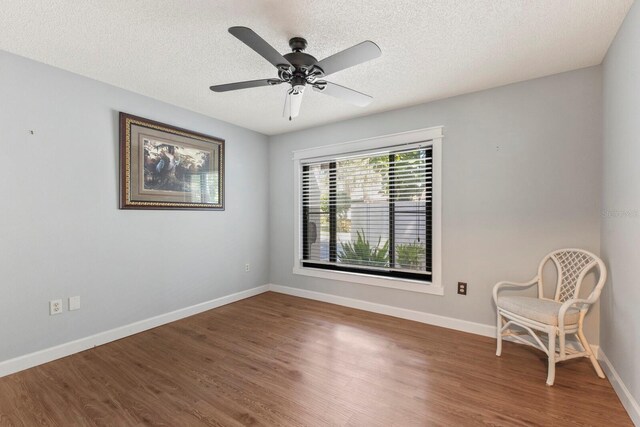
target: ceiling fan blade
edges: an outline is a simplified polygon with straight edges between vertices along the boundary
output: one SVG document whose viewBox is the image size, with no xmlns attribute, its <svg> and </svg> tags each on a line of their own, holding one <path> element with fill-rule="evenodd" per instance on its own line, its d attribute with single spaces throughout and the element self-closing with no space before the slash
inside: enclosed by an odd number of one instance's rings
<svg viewBox="0 0 640 427">
<path fill-rule="evenodd" d="M 371 41 L 365 41 L 361 43 L 344 50 L 326 58 L 318 62 L 316 65 L 323 70 L 325 76 L 368 61 L 379 57 L 382 53 L 379 47 Z"/>
<path fill-rule="evenodd" d="M 281 66 L 291 67 L 290 62 L 286 59 L 268 43 L 252 30 L 246 27 L 237 26 L 229 28 L 229 32 L 272 64 L 278 68 Z"/>
<path fill-rule="evenodd" d="M 298 116 L 300 111 L 303 94 L 303 91 L 295 91 L 291 89 L 287 91 L 285 100 L 285 104 L 283 112 L 283 117 L 287 118 L 288 117 L 290 121 Z"/>
<path fill-rule="evenodd" d="M 256 87 L 277 85 L 283 82 L 277 79 L 262 79 L 260 80 L 256 80 L 225 84 L 210 86 L 210 89 L 215 92 L 223 92 L 243 89 Z"/>
<path fill-rule="evenodd" d="M 314 90 L 343 100 L 352 104 L 362 107 L 369 105 L 373 99 L 372 97 L 363 93 L 329 82 L 321 81 L 316 84 L 319 86 L 313 86 Z"/>
</svg>

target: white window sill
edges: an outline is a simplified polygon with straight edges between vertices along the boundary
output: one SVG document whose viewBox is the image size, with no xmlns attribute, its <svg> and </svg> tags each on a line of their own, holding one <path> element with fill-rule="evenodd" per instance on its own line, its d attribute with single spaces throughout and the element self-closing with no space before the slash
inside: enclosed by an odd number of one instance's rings
<svg viewBox="0 0 640 427">
<path fill-rule="evenodd" d="M 303 275 L 308 276 L 332 280 L 384 287 L 434 295 L 444 295 L 443 286 L 430 282 L 422 282 L 408 279 L 390 278 L 367 274 L 337 271 L 297 266 L 293 268 L 293 274 Z"/>
</svg>

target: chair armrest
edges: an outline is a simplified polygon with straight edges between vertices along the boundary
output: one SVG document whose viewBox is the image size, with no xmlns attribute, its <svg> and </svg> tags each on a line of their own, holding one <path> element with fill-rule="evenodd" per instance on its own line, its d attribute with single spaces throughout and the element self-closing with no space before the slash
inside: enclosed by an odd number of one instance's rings
<svg viewBox="0 0 640 427">
<path fill-rule="evenodd" d="M 583 310 L 585 306 L 589 307 L 592 303 L 590 300 L 584 299 L 571 299 L 564 302 L 561 306 L 558 313 L 558 325 L 561 330 L 564 328 L 565 315 L 568 309 L 573 306 L 579 304 L 581 305 L 580 310 Z"/>
<path fill-rule="evenodd" d="M 501 288 L 509 287 L 526 288 L 538 284 L 539 280 L 539 276 L 535 276 L 534 278 L 527 282 L 517 282 L 503 281 L 499 282 L 494 286 L 493 291 L 493 298 L 497 306 L 498 293 Z"/>
</svg>

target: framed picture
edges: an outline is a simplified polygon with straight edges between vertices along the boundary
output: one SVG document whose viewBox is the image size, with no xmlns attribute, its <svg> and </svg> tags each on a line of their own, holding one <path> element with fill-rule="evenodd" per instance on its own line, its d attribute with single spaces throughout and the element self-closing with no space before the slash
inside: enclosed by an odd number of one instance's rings
<svg viewBox="0 0 640 427">
<path fill-rule="evenodd" d="M 224 210 L 224 140 L 120 112 L 120 176 L 121 181 L 120 209 L 179 209 Z"/>
</svg>

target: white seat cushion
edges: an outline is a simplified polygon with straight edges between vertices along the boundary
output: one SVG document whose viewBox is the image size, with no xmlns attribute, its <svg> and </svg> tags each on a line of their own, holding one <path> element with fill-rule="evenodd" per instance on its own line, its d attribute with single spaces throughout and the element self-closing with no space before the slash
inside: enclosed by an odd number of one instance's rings
<svg viewBox="0 0 640 427">
<path fill-rule="evenodd" d="M 534 297 L 512 296 L 503 296 L 498 298 L 498 307 L 507 311 L 532 320 L 549 325 L 558 326 L 558 313 L 562 304 L 555 301 L 541 299 Z M 574 307 L 570 307 L 565 314 L 565 325 L 572 325 L 577 323 L 579 319 L 579 310 Z"/>
</svg>

